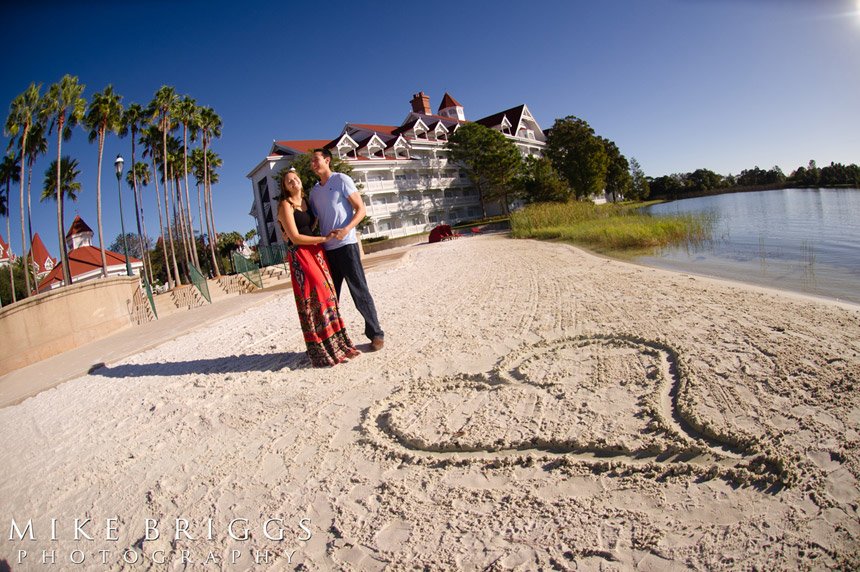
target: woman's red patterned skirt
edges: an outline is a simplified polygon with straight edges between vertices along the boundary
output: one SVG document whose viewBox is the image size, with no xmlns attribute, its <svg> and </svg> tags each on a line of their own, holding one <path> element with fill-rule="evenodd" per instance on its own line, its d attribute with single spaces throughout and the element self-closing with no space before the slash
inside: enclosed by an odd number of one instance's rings
<svg viewBox="0 0 860 572">
<path fill-rule="evenodd" d="M 289 245 L 287 257 L 291 272 L 292 285 L 300 322 L 307 348 L 308 355 L 314 367 L 325 367 L 335 365 L 360 354 L 349 338 L 339 311 L 337 297 L 330 275 L 323 248 L 318 245 L 305 245 L 299 246 Z"/>
</svg>

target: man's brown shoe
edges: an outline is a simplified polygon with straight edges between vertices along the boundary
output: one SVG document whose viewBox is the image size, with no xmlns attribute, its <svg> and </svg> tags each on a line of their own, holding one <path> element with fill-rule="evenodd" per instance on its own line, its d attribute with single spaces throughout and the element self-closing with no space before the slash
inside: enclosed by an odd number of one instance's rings
<svg viewBox="0 0 860 572">
<path fill-rule="evenodd" d="M 384 339 L 380 337 L 381 338 L 374 338 L 371 343 L 371 350 L 375 352 L 381 350 L 384 346 Z"/>
</svg>

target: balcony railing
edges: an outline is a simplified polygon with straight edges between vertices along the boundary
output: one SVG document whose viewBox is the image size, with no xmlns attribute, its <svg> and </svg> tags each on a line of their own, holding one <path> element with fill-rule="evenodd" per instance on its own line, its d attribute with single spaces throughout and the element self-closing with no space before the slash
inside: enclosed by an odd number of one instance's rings
<svg viewBox="0 0 860 572">
<path fill-rule="evenodd" d="M 443 189 L 447 188 L 469 186 L 469 180 L 457 177 L 429 177 L 425 178 L 373 181 L 362 182 L 363 188 L 362 190 L 370 194 L 378 192 L 392 192 L 416 190 Z"/>
</svg>

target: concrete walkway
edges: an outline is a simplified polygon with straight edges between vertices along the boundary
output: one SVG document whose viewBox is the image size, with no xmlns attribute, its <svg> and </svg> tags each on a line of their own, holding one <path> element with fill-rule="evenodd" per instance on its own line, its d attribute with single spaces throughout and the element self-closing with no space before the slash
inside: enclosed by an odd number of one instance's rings
<svg viewBox="0 0 860 572">
<path fill-rule="evenodd" d="M 170 314 L 161 319 L 138 326 L 131 326 L 110 336 L 8 373 L 0 377 L 0 408 L 14 405 L 40 392 L 54 387 L 64 382 L 86 374 L 93 368 L 103 364 L 108 365 L 129 356 L 157 346 L 205 325 L 219 321 L 291 291 L 288 282 L 255 292 L 231 297 L 203 306 Z M 364 266 L 368 272 L 397 263 L 411 247 L 403 247 L 368 255 L 364 259 Z"/>
</svg>

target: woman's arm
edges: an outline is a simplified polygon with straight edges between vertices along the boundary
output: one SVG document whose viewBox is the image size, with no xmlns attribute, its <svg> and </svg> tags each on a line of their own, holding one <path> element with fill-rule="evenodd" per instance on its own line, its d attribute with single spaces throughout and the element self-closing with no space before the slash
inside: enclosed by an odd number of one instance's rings
<svg viewBox="0 0 860 572">
<path fill-rule="evenodd" d="M 293 214 L 293 206 L 285 200 L 281 200 L 278 205 L 278 219 L 284 232 L 285 238 L 289 240 L 296 245 L 308 245 L 321 244 L 327 241 L 328 237 L 311 236 L 299 234 Z"/>
</svg>

